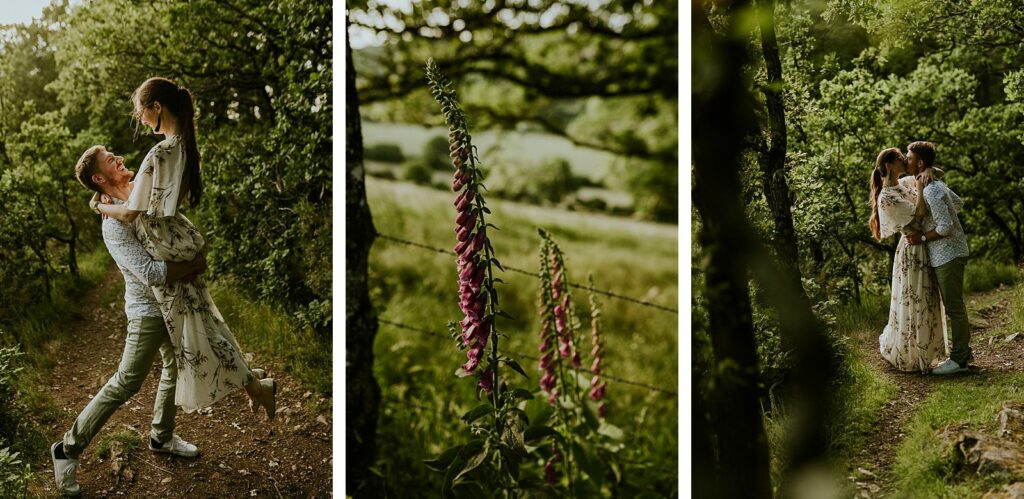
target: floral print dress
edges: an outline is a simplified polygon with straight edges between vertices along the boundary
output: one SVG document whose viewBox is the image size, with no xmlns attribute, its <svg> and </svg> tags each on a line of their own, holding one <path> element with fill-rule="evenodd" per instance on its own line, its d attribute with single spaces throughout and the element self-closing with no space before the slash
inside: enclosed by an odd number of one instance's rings
<svg viewBox="0 0 1024 499">
<path fill-rule="evenodd" d="M 898 244 L 893 263 L 890 305 L 888 322 L 879 338 L 880 351 L 883 357 L 899 370 L 928 372 L 931 368 L 933 361 L 945 356 L 948 349 L 945 336 L 945 315 L 935 275 L 930 265 L 925 244 L 910 245 L 904 236 Z M 917 199 L 916 180 L 911 176 L 905 176 L 896 186 L 884 187 L 879 195 L 878 206 L 881 235 L 884 238 L 906 229 L 920 230 L 919 223 L 914 216 Z"/>
<path fill-rule="evenodd" d="M 234 337 L 226 325 L 201 276 L 190 282 L 181 281 L 153 288 L 174 347 L 178 364 L 175 403 L 188 413 L 209 406 L 252 381 L 253 376 Z M 205 240 L 193 224 L 178 211 L 183 173 L 185 168 L 185 150 L 179 136 L 172 136 L 153 147 L 146 156 L 135 178 L 133 190 L 126 204 L 128 209 L 141 212 L 134 223 L 136 235 L 148 253 L 156 260 L 181 262 L 192 260 L 203 248 Z"/>
</svg>

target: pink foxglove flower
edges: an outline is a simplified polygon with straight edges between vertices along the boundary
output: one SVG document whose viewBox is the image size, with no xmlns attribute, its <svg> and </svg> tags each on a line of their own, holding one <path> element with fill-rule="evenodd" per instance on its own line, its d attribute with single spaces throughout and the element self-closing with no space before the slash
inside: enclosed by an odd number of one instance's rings
<svg viewBox="0 0 1024 499">
<path fill-rule="evenodd" d="M 557 472 L 555 469 L 554 462 L 550 459 L 544 464 L 544 469 L 546 477 L 547 482 L 551 485 L 555 485 L 558 479 Z"/>
<path fill-rule="evenodd" d="M 494 372 L 492 368 L 487 368 L 482 374 L 479 379 L 478 383 L 478 387 L 484 392 L 488 395 L 492 393 Z"/>
<path fill-rule="evenodd" d="M 545 373 L 540 377 L 539 385 L 541 389 L 552 394 L 549 403 L 554 406 L 554 399 L 553 390 L 557 384 L 556 379 L 556 372 L 557 366 L 554 360 L 554 354 L 552 346 L 552 335 L 550 330 L 549 319 L 546 313 L 542 323 L 540 337 L 541 335 L 541 344 L 539 348 L 542 355 L 538 368 Z"/>
<path fill-rule="evenodd" d="M 590 370 L 594 375 L 591 381 L 591 387 L 589 392 L 589 396 L 592 400 L 600 402 L 598 409 L 599 416 L 603 418 L 607 409 L 603 400 L 605 394 L 606 384 L 600 376 L 601 372 L 601 365 L 604 357 L 601 340 L 600 321 L 601 312 L 593 292 L 589 292 L 589 298 L 591 311 L 592 341 L 592 345 L 591 354 L 594 359 Z M 592 276 L 588 276 L 589 287 L 593 289 L 593 281 Z"/>
<path fill-rule="evenodd" d="M 554 464 L 562 461 L 562 456 L 556 444 L 553 443 L 551 448 L 552 452 L 552 456 L 546 461 L 544 468 L 547 481 L 550 485 L 555 485 L 558 479 L 558 475 Z"/>
</svg>

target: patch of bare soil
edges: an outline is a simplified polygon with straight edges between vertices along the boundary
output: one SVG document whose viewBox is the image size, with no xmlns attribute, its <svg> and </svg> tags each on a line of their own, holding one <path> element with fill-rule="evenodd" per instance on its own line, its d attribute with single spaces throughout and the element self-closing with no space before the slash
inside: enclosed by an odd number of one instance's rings
<svg viewBox="0 0 1024 499">
<path fill-rule="evenodd" d="M 864 447 L 854 459 L 849 474 L 859 497 L 885 497 L 895 492 L 892 473 L 896 452 L 905 437 L 905 429 L 920 402 L 926 399 L 936 385 L 948 381 L 948 377 L 899 371 L 880 356 L 877 334 L 860 338 L 859 345 L 872 368 L 895 384 L 899 390 L 895 397 L 885 406 L 873 432 L 866 437 Z M 1024 332 L 1016 337 L 1012 333 L 1002 334 L 1008 323 L 1007 311 L 1010 289 L 1002 287 L 992 291 L 968 296 L 968 314 L 971 330 L 971 345 L 974 357 L 968 372 L 951 376 L 958 377 L 971 376 L 983 383 L 985 378 L 1007 372 L 1024 370 Z"/>
<path fill-rule="evenodd" d="M 331 497 L 332 472 L 331 417 L 317 414 L 307 407 L 312 394 L 281 370 L 275 369 L 272 359 L 256 359 L 252 366 L 265 368 L 278 384 L 277 421 L 268 423 L 262 409 L 256 416 L 249 411 L 244 390 L 225 398 L 209 409 L 188 414 L 179 409 L 176 419 L 176 434 L 199 447 L 199 457 L 185 458 L 153 453 L 147 447 L 154 398 L 160 373 L 159 354 L 141 390 L 113 415 L 82 455 L 77 477 L 84 497 Z M 58 441 L 87 403 L 117 370 L 124 344 L 127 323 L 120 297 L 105 306 L 101 297 L 121 290 L 121 274 L 114 268 L 101 284 L 83 301 L 80 311 L 66 326 L 75 330 L 49 349 L 55 364 L 49 391 L 62 416 L 46 429 L 50 442 Z M 140 448 L 115 458 L 127 462 L 128 472 L 95 455 L 101 438 L 127 428 L 139 434 Z M 50 458 L 32 464 L 36 474 L 30 489 L 32 496 L 58 497 Z"/>
</svg>

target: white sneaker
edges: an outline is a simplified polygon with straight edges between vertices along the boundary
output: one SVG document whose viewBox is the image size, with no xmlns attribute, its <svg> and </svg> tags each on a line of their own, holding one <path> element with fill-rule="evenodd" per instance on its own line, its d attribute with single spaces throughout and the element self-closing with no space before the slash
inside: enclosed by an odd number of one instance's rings
<svg viewBox="0 0 1024 499">
<path fill-rule="evenodd" d="M 80 488 L 76 480 L 76 473 L 79 463 L 79 459 L 58 459 L 56 455 L 56 448 L 63 442 L 57 442 L 51 445 L 51 456 L 54 468 L 55 480 L 58 488 L 62 494 L 70 496 L 77 496 L 80 492 Z"/>
<path fill-rule="evenodd" d="M 183 457 L 194 457 L 198 455 L 198 448 L 194 445 L 183 440 L 176 435 L 173 435 L 171 440 L 162 444 L 159 448 L 153 446 L 154 440 L 150 436 L 149 443 L 149 448 L 152 452 L 170 454 Z"/>
<path fill-rule="evenodd" d="M 951 359 L 947 359 L 939 364 L 936 368 L 932 370 L 932 374 L 941 375 L 947 375 L 967 371 L 967 367 L 962 367 L 957 363 Z"/>
</svg>

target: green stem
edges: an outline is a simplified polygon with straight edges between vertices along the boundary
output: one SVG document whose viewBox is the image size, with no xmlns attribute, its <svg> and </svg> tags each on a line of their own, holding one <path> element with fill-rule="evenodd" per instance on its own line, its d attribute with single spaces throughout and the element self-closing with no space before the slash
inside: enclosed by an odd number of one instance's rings
<svg viewBox="0 0 1024 499">
<path fill-rule="evenodd" d="M 573 459 L 572 447 L 571 443 L 564 448 L 563 456 L 565 463 L 566 474 L 569 481 L 570 496 L 573 490 L 573 471 L 572 467 Z M 561 404 L 557 399 L 562 397 L 564 393 L 559 393 L 556 399 L 556 413 L 558 413 L 562 422 L 565 433 L 564 433 L 566 440 L 571 439 L 574 432 L 567 419 Z M 561 356 L 557 350 L 557 340 L 554 354 L 557 359 L 559 370 L 559 383 L 564 391 L 566 379 L 565 376 L 565 371 Z"/>
<path fill-rule="evenodd" d="M 569 291 L 568 278 L 562 253 L 556 246 L 555 253 L 562 274 L 561 295 L 568 297 L 567 302 L 569 306 L 563 311 L 566 317 L 566 322 L 567 332 L 566 336 L 573 351 L 572 353 L 576 353 L 577 346 L 575 342 L 575 331 L 574 329 L 575 317 L 572 312 L 575 308 Z M 577 406 L 577 411 L 575 412 L 577 426 L 581 423 L 583 407 L 584 402 L 580 394 L 578 380 L 579 370 L 573 366 L 572 369 L 574 374 L 572 386 L 573 401 Z"/>
</svg>

